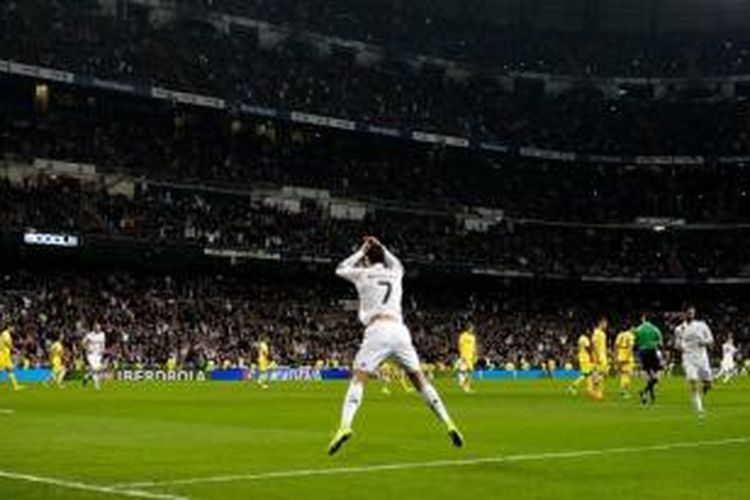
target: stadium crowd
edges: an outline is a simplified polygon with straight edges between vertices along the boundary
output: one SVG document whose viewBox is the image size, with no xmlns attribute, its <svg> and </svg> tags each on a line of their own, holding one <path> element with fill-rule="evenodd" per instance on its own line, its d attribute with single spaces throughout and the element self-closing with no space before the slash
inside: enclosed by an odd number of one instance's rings
<svg viewBox="0 0 750 500">
<path fill-rule="evenodd" d="M 449 79 L 441 69 L 424 64 L 420 69 L 391 56 L 370 66 L 357 65 L 352 54 L 340 51 L 325 55 L 303 40 L 292 37 L 269 49 L 259 47 L 255 35 L 221 32 L 204 21 L 178 18 L 153 25 L 138 16 L 120 20 L 96 15 L 91 2 L 31 2 L 8 2 L 0 6 L 0 58 L 74 71 L 85 75 L 166 86 L 173 89 L 207 94 L 253 105 L 317 113 L 398 128 L 439 132 L 516 145 L 601 154 L 733 155 L 747 153 L 750 146 L 747 105 L 732 100 L 696 99 L 674 90 L 659 100 L 626 92 L 615 97 L 586 86 L 546 97 L 542 91 L 527 89 L 506 90 L 491 74 L 477 74 L 465 80 Z"/>
<path fill-rule="evenodd" d="M 419 203 L 433 207 L 483 206 L 500 209 L 512 218 L 596 222 L 632 222 L 638 217 L 671 217 L 691 222 L 745 222 L 750 211 L 749 175 L 741 165 L 629 165 L 568 162 L 467 149 L 434 147 L 393 138 L 329 130 L 260 118 L 234 116 L 223 112 L 187 107 L 174 108 L 170 103 L 78 89 L 53 87 L 43 110 L 34 104 L 32 84 L 0 79 L 0 148 L 4 157 L 27 162 L 40 158 L 95 164 L 100 170 L 114 172 L 124 171 L 151 179 L 247 188 L 259 185 L 294 185 L 331 190 L 332 195 L 356 199 L 375 198 L 402 205 Z M 684 126 L 705 122 L 682 119 Z"/>
<path fill-rule="evenodd" d="M 428 264 L 455 265 L 565 277 L 586 276 L 642 278 L 692 278 L 749 276 L 750 270 L 744 252 L 747 230 L 739 229 L 653 231 L 649 227 L 629 229 L 519 222 L 510 219 L 495 222 L 485 231 L 468 229 L 460 215 L 449 212 L 438 213 L 406 211 L 393 208 L 371 210 L 362 221 L 336 218 L 318 202 L 305 202 L 293 210 L 241 192 L 210 191 L 199 187 L 173 187 L 139 184 L 131 196 L 108 192 L 100 182 L 85 182 L 63 177 L 40 175 L 17 186 L 6 180 L 0 184 L 0 228 L 5 231 L 49 231 L 148 240 L 155 244 L 181 242 L 213 248 L 258 251 L 294 260 L 303 256 L 335 260 L 347 252 L 351 243 L 367 232 L 379 234 L 408 260 Z"/>
<path fill-rule="evenodd" d="M 321 362 L 331 365 L 350 363 L 361 339 L 361 327 L 355 320 L 353 291 L 343 282 L 336 284 L 325 278 L 282 280 L 230 274 L 177 273 L 173 275 L 159 273 L 116 271 L 107 272 L 34 269 L 3 271 L 0 311 L 16 325 L 17 344 L 32 364 L 45 362 L 47 343 L 62 334 L 73 353 L 78 353 L 80 337 L 98 321 L 108 335 L 108 356 L 113 366 L 139 366 L 159 368 L 173 355 L 184 368 L 202 368 L 209 362 L 216 366 L 249 366 L 255 356 L 255 343 L 263 339 L 272 346 L 273 358 L 278 364 L 309 365 Z M 565 296 L 565 292 L 471 291 L 457 287 L 449 289 L 411 286 L 403 306 L 418 349 L 426 362 L 453 365 L 458 332 L 472 322 L 480 338 L 482 364 L 497 366 L 538 366 L 552 358 L 561 366 L 574 362 L 577 336 L 592 329 L 599 314 L 609 315 L 612 335 L 637 323 L 639 310 L 646 306 L 663 312 L 668 304 L 615 294 L 605 297 Z M 746 355 L 750 333 L 750 312 L 745 304 L 726 298 L 707 302 L 700 313 L 708 319 L 719 341 L 732 333 Z M 668 333 L 676 325 L 677 317 L 660 313 L 656 319 Z M 671 349 L 671 334 L 667 334 L 667 354 Z"/>
</svg>

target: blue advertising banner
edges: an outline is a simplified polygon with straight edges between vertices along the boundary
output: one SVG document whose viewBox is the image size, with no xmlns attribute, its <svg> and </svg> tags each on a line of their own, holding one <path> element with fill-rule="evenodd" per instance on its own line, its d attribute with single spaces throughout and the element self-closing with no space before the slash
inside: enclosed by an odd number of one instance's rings
<svg viewBox="0 0 750 500">
<path fill-rule="evenodd" d="M 246 379 L 247 370 L 243 369 L 229 369 L 225 370 L 215 370 L 211 371 L 210 376 L 210 380 L 219 381 L 241 381 Z"/>
<path fill-rule="evenodd" d="M 289 381 L 312 380 L 320 380 L 324 378 L 322 375 L 324 371 L 309 366 L 295 367 L 290 367 L 282 366 L 268 370 L 268 379 L 271 381 Z M 210 375 L 210 380 L 225 381 L 238 381 L 251 379 L 256 380 L 260 374 L 258 369 L 249 370 L 245 368 L 240 369 L 213 370 Z M 348 378 L 349 373 L 346 369 L 345 375 L 338 378 Z"/>
<path fill-rule="evenodd" d="M 15 370 L 16 377 L 20 383 L 37 383 L 47 381 L 50 377 L 51 371 L 48 369 L 28 369 L 24 370 Z M 0 382 L 5 382 L 8 380 L 6 372 L 0 372 Z"/>
<path fill-rule="evenodd" d="M 350 378 L 351 374 L 350 369 L 338 368 L 333 368 L 331 369 L 325 369 L 321 371 L 321 376 L 322 380 L 339 380 L 346 379 Z"/>
<path fill-rule="evenodd" d="M 474 380 L 506 380 L 533 379 L 550 378 L 550 374 L 544 370 L 536 369 L 530 370 L 483 370 L 474 372 Z M 553 372 L 553 378 L 558 379 L 568 379 L 578 377 L 579 373 L 577 370 L 568 370 L 560 369 Z"/>
</svg>

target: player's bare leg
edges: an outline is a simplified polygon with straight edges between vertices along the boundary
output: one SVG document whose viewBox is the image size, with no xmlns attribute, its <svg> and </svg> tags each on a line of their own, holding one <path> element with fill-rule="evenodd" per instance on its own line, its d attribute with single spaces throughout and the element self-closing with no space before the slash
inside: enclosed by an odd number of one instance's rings
<svg viewBox="0 0 750 500">
<path fill-rule="evenodd" d="M 17 380 L 17 378 L 13 369 L 6 370 L 6 371 L 8 379 L 9 380 L 14 391 L 17 391 L 25 389 L 25 386 L 20 385 Z"/>
<path fill-rule="evenodd" d="M 340 425 L 329 445 L 328 450 L 329 455 L 335 454 L 345 442 L 349 440 L 353 434 L 352 425 L 355 416 L 361 404 L 364 392 L 364 388 L 368 380 L 368 376 L 367 372 L 360 370 L 355 370 L 346 393 L 342 407 Z"/>
<path fill-rule="evenodd" d="M 468 372 L 465 375 L 465 380 L 463 390 L 464 388 L 464 392 L 469 393 L 473 393 L 474 391 L 471 384 L 471 374 L 472 373 Z"/>
<path fill-rule="evenodd" d="M 621 397 L 626 398 L 630 398 L 630 389 L 632 381 L 631 374 L 629 370 L 620 370 L 620 379 L 619 383 L 620 389 L 620 393 Z"/>
<path fill-rule="evenodd" d="M 385 369 L 381 368 L 378 373 L 378 376 L 382 383 L 381 392 L 386 395 L 390 395 L 391 393 L 389 386 L 392 381 L 391 374 Z"/>
<path fill-rule="evenodd" d="M 458 385 L 464 390 L 465 390 L 465 383 L 466 375 L 464 370 L 461 366 L 460 368 L 459 366 L 457 376 Z"/>
<path fill-rule="evenodd" d="M 407 374 L 414 388 L 418 390 L 427 404 L 436 416 L 445 424 L 452 442 L 455 447 L 462 447 L 464 443 L 463 437 L 449 415 L 447 410 L 434 386 L 429 382 L 421 371 L 416 371 Z"/>
<path fill-rule="evenodd" d="M 567 388 L 567 392 L 574 395 L 578 394 L 580 386 L 584 385 L 586 394 L 590 397 L 596 399 L 601 399 L 596 397 L 595 385 L 596 385 L 595 379 L 598 376 L 596 372 L 590 372 L 586 373 L 581 373 L 578 378 L 571 383 Z"/>
<path fill-rule="evenodd" d="M 697 416 L 701 420 L 704 418 L 705 412 L 704 412 L 703 395 L 706 390 L 705 387 L 706 382 L 702 383 L 696 380 L 692 380 L 689 382 L 691 394 L 691 401 Z"/>
<path fill-rule="evenodd" d="M 588 393 L 590 397 L 597 400 L 601 400 L 603 397 L 604 375 L 602 371 L 596 370 L 590 378 L 590 385 L 588 389 Z"/>
<path fill-rule="evenodd" d="M 590 375 L 581 373 L 572 383 L 567 386 L 567 392 L 574 395 L 578 394 L 581 384 L 586 381 Z"/>
<path fill-rule="evenodd" d="M 592 371 L 591 373 L 584 375 L 585 389 L 587 396 L 593 399 L 598 400 L 602 398 L 601 394 L 597 389 L 599 382 L 599 375 L 597 371 Z"/>
<path fill-rule="evenodd" d="M 60 371 L 55 374 L 54 375 L 54 380 L 58 388 L 64 388 L 64 379 L 66 374 L 66 370 L 65 369 L 61 369 Z"/>
<path fill-rule="evenodd" d="M 715 379 L 721 379 L 724 384 L 729 383 L 733 379 L 736 374 L 736 368 L 725 368 L 723 365 L 720 370 L 716 375 Z"/>
<path fill-rule="evenodd" d="M 258 381 L 258 385 L 263 389 L 267 389 L 269 388 L 268 381 L 269 377 L 267 369 L 261 369 L 260 371 L 259 369 Z"/>
<path fill-rule="evenodd" d="M 647 405 L 650 399 L 650 404 L 654 404 L 656 399 L 655 392 L 655 388 L 659 381 L 659 372 L 652 372 L 648 371 L 647 374 L 647 383 L 643 390 L 642 389 L 639 393 L 642 405 Z"/>
<path fill-rule="evenodd" d="M 408 382 L 408 378 L 404 369 L 398 369 L 398 379 L 401 386 L 406 393 L 410 393 L 414 392 L 414 387 Z"/>
<path fill-rule="evenodd" d="M 460 387 L 462 388 L 464 392 L 469 393 L 473 392 L 471 385 L 471 374 L 465 365 L 459 368 L 458 377 Z"/>
</svg>

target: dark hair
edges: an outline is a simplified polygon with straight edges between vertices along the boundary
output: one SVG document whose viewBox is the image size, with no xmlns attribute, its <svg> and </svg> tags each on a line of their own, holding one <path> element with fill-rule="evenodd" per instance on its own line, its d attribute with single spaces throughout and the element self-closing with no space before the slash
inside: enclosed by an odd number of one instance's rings
<svg viewBox="0 0 750 500">
<path fill-rule="evenodd" d="M 379 263 L 385 263 L 385 257 L 383 249 L 381 245 L 375 244 L 371 244 L 368 248 L 365 254 L 368 260 L 371 265 Z"/>
</svg>

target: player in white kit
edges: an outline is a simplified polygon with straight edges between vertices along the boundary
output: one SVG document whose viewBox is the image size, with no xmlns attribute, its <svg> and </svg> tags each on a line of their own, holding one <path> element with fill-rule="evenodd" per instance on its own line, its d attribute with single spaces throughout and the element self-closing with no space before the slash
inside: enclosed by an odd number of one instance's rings
<svg viewBox="0 0 750 500">
<path fill-rule="evenodd" d="M 683 322 L 675 329 L 676 339 L 676 346 L 682 353 L 682 361 L 686 378 L 690 385 L 692 402 L 698 416 L 701 420 L 704 416 L 703 395 L 711 389 L 712 373 L 707 349 L 713 344 L 713 335 L 706 322 L 695 319 L 696 312 L 693 306 L 686 308 Z"/>
<path fill-rule="evenodd" d="M 459 448 L 463 445 L 463 438 L 450 417 L 438 393 L 422 372 L 419 359 L 413 344 L 409 330 L 403 323 L 402 310 L 402 279 L 404 272 L 401 262 L 374 237 L 367 237 L 359 250 L 339 264 L 336 270 L 337 275 L 351 282 L 356 288 L 359 298 L 358 318 L 365 327 L 364 340 L 354 360 L 352 377 L 343 404 L 340 425 L 328 448 L 328 454 L 333 455 L 352 435 L 352 423 L 363 397 L 364 387 L 370 375 L 374 375 L 381 364 L 387 359 L 393 359 L 405 370 L 412 384 L 419 391 L 430 408 L 445 425 L 452 443 Z"/>
<path fill-rule="evenodd" d="M 99 390 L 101 386 L 101 373 L 103 369 L 102 359 L 106 346 L 105 334 L 98 323 L 94 323 L 92 331 L 88 332 L 83 339 L 83 344 L 86 354 L 86 359 L 88 366 L 88 371 L 84 379 L 84 383 L 89 379 L 93 380 L 96 390 Z"/>
<path fill-rule="evenodd" d="M 724 383 L 728 383 L 737 373 L 737 368 L 735 358 L 737 351 L 737 349 L 733 342 L 731 334 L 722 345 L 722 359 L 719 372 L 717 373 L 716 378 L 722 378 Z"/>
</svg>

